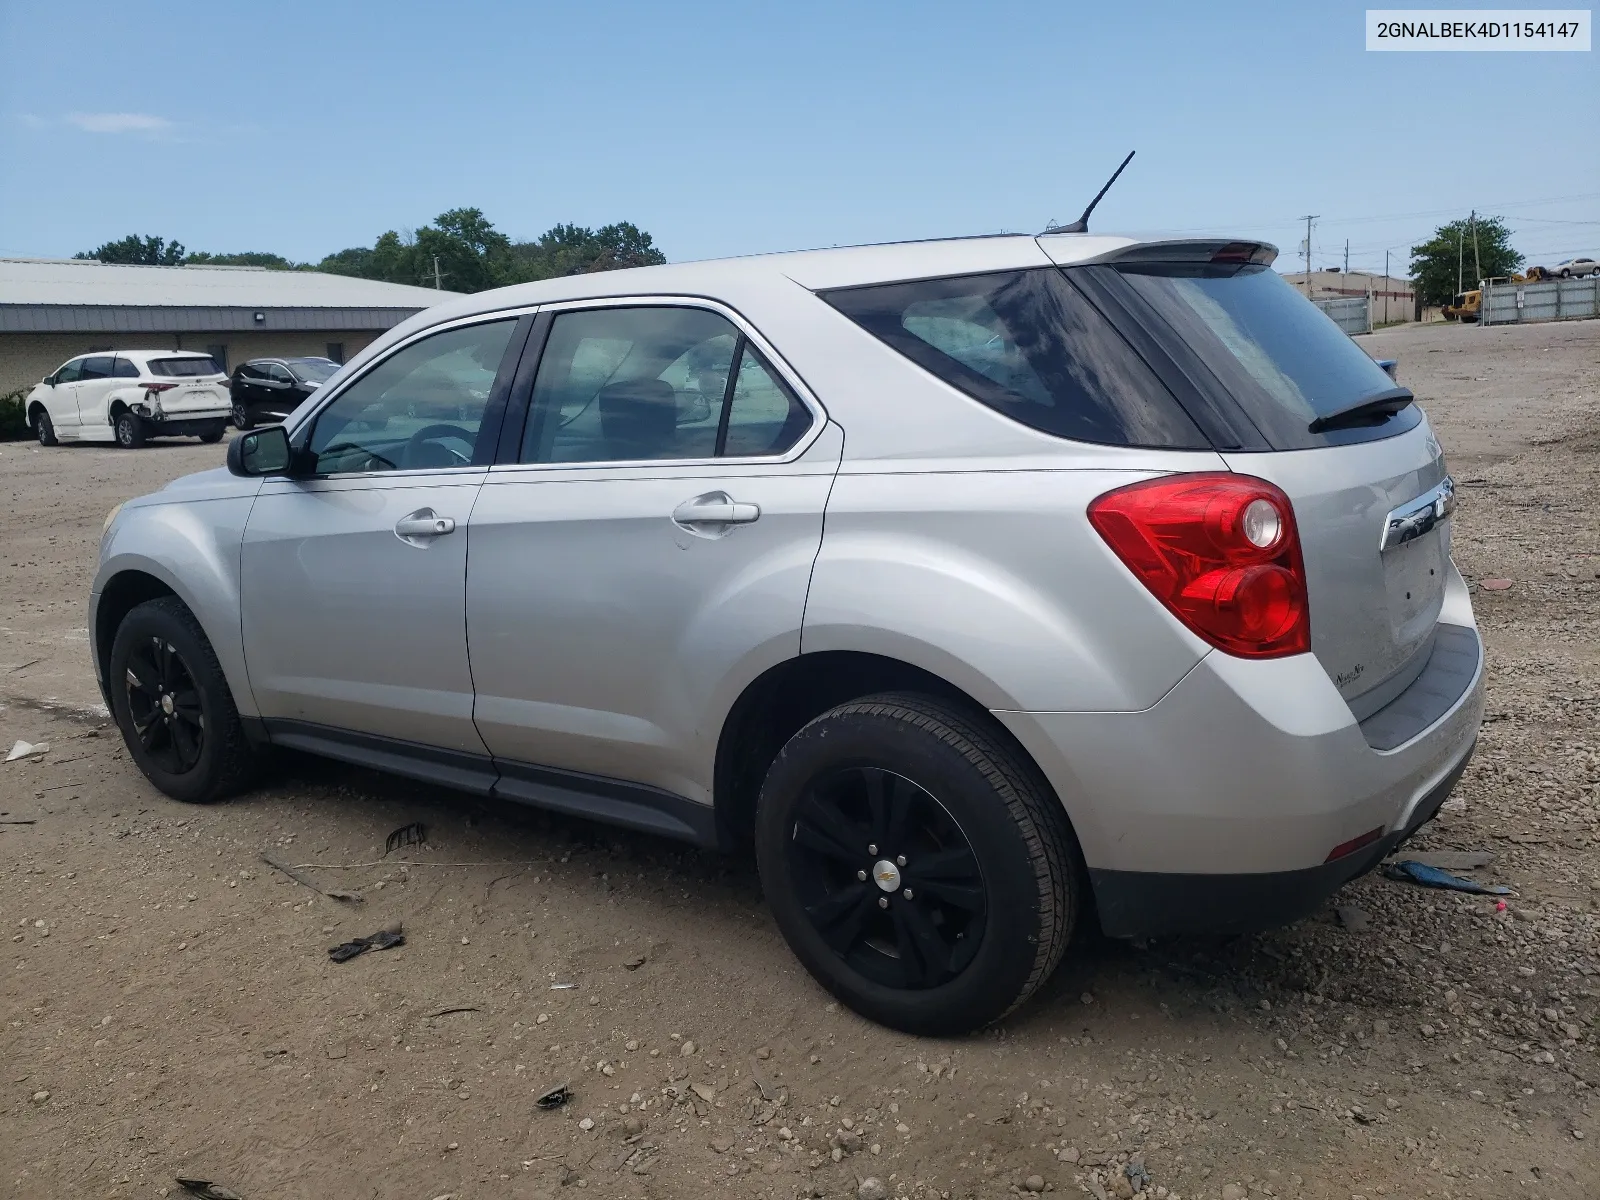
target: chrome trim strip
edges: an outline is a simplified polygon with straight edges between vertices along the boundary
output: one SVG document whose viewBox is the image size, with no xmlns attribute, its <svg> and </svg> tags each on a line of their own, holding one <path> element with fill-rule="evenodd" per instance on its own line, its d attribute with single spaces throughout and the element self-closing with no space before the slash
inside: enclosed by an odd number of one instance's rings
<svg viewBox="0 0 1600 1200">
<path fill-rule="evenodd" d="M 1456 505 L 1455 486 L 1451 477 L 1446 476 L 1439 484 L 1422 495 L 1393 510 L 1387 515 L 1380 538 L 1380 553 L 1426 535 L 1453 513 Z"/>
</svg>

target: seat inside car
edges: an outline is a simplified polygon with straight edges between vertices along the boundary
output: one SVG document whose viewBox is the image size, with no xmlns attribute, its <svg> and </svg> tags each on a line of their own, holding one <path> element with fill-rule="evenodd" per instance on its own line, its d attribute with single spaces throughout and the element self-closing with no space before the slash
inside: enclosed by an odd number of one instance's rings
<svg viewBox="0 0 1600 1200">
<path fill-rule="evenodd" d="M 674 456 L 676 446 L 678 410 L 677 395 L 670 384 L 661 379 L 644 378 L 611 383 L 602 388 L 597 396 L 602 431 L 612 458 L 616 460 L 654 459 Z"/>
</svg>

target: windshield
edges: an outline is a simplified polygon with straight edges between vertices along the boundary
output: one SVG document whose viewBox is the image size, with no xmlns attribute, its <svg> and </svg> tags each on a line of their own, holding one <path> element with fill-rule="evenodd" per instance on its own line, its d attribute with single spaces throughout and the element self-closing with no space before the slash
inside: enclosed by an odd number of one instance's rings
<svg viewBox="0 0 1600 1200">
<path fill-rule="evenodd" d="M 331 360 L 319 358 L 303 358 L 287 360 L 291 372 L 302 381 L 319 383 L 324 382 L 337 372 L 339 365 Z"/>
<path fill-rule="evenodd" d="M 224 374 L 210 357 L 183 357 L 175 358 L 151 359 L 148 364 L 150 374 L 157 377 L 178 378 L 218 375 Z"/>
<path fill-rule="evenodd" d="M 1131 264 L 1117 268 L 1121 277 L 1165 319 L 1189 348 L 1197 352 L 1274 448 L 1295 449 L 1396 434 L 1419 420 L 1415 409 L 1383 420 L 1376 418 L 1363 428 L 1322 435 L 1309 433 L 1311 423 L 1394 388 L 1394 381 L 1353 340 L 1271 268 L 1257 264 Z"/>
</svg>

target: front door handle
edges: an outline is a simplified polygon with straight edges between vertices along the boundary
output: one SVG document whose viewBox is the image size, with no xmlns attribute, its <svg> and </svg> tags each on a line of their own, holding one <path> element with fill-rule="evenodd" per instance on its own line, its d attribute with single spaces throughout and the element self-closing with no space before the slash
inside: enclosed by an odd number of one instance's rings
<svg viewBox="0 0 1600 1200">
<path fill-rule="evenodd" d="M 440 516 L 430 508 L 422 508 L 403 517 L 395 523 L 394 531 L 399 538 L 414 544 L 423 543 L 434 538 L 452 533 L 456 527 L 455 519 Z"/>
<path fill-rule="evenodd" d="M 719 491 L 701 495 L 679 505 L 672 513 L 672 520 L 681 526 L 728 525 L 752 523 L 760 517 L 760 508 L 757 504 L 736 502 L 726 492 Z"/>
</svg>

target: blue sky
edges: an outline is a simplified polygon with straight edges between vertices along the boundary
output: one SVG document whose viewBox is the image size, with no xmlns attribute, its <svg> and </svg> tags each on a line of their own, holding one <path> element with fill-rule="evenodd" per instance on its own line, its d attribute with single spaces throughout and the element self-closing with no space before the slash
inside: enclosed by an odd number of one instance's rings
<svg viewBox="0 0 1600 1200">
<path fill-rule="evenodd" d="M 638 222 L 673 260 L 872 241 L 1042 227 L 1075 214 L 1130 147 L 1139 155 L 1096 214 L 1101 231 L 1216 230 L 1269 238 L 1297 257 L 1302 213 L 1318 213 L 1316 265 L 1340 262 L 1349 237 L 1352 267 L 1380 268 L 1439 222 L 1473 207 L 1507 216 L 1519 247 L 1537 261 L 1600 251 L 1600 67 L 1593 54 L 1382 54 L 1365 52 L 1362 4 L 905 2 L 717 3 L 529 3 L 275 0 L 271 3 L 0 0 L 0 255 L 68 255 L 130 232 L 163 234 L 199 251 L 273 250 L 303 260 L 425 223 L 450 206 L 477 206 L 512 237 L 533 237 L 555 223 Z"/>
</svg>

